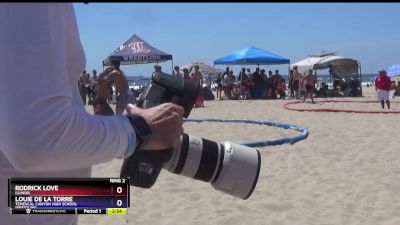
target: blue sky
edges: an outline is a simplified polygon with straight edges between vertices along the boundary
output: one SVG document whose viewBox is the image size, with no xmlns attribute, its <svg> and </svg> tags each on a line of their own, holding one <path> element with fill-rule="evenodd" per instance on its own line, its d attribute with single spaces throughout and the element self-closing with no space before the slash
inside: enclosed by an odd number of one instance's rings
<svg viewBox="0 0 400 225">
<path fill-rule="evenodd" d="M 309 54 L 318 53 L 323 50 L 328 51 L 337 51 L 339 55 L 357 59 L 361 64 L 363 73 L 375 73 L 381 68 L 386 68 L 391 65 L 400 63 L 400 3 L 113 3 L 90 3 L 86 5 L 82 3 L 74 3 L 81 40 L 85 51 L 88 71 L 97 70 L 102 71 L 102 60 L 132 36 L 136 34 L 153 46 L 165 52 L 172 54 L 176 65 L 182 66 L 188 63 L 198 61 L 204 62 L 212 66 L 214 60 L 230 53 L 250 46 L 254 46 L 274 53 L 289 59 L 293 63 L 306 58 Z M 128 76 L 140 75 L 149 76 L 153 69 L 153 64 L 123 66 L 122 68 Z M 263 67 L 269 70 L 279 69 L 282 74 L 287 74 L 288 65 L 274 65 Z M 160 64 L 165 72 L 171 72 L 171 61 Z M 233 66 L 234 71 L 237 75 L 241 67 Z M 218 64 L 217 68 L 226 68 Z"/>
</svg>

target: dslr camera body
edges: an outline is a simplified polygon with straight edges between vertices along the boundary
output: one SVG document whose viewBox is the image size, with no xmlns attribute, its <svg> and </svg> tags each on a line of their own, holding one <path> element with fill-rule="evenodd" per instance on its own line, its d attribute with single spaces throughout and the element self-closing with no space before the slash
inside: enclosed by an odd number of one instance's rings
<svg viewBox="0 0 400 225">
<path fill-rule="evenodd" d="M 261 163 L 261 157 L 259 151 L 255 149 L 229 142 L 219 143 L 209 140 L 184 133 L 181 137 L 181 141 L 179 145 L 163 150 L 156 150 L 148 151 L 136 149 L 130 157 L 124 160 L 121 170 L 120 177 L 129 177 L 131 185 L 143 188 L 151 188 L 157 179 L 162 168 L 166 169 L 170 172 L 206 182 L 210 182 L 212 186 L 216 189 L 242 199 L 247 199 L 252 193 L 256 185 L 258 179 Z M 193 80 L 184 80 L 181 78 L 160 72 L 154 72 L 150 84 L 145 88 L 138 101 L 137 106 L 144 109 L 153 107 L 163 103 L 169 102 L 177 104 L 183 107 L 185 112 L 184 117 L 188 117 L 193 107 L 200 90 L 200 85 Z"/>
</svg>

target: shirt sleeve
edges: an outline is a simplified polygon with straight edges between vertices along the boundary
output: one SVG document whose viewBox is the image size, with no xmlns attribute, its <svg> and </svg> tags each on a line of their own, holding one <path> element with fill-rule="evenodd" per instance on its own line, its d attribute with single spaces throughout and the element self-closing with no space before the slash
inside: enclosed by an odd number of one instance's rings
<svg viewBox="0 0 400 225">
<path fill-rule="evenodd" d="M 85 59 L 79 36 L 72 4 L 0 4 L 0 72 L 1 76 L 0 93 L 0 150 L 17 170 L 25 172 L 44 171 L 55 171 L 85 168 L 120 157 L 132 154 L 135 144 L 134 131 L 128 119 L 123 116 L 95 116 L 86 112 L 79 98 L 77 80 L 85 65 Z"/>
</svg>

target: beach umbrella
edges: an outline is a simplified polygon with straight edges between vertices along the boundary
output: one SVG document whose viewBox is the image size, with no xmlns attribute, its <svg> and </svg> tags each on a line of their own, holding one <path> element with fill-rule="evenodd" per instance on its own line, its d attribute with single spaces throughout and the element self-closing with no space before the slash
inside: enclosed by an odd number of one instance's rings
<svg viewBox="0 0 400 225">
<path fill-rule="evenodd" d="M 184 65 L 183 68 L 186 68 L 190 70 L 191 67 L 197 65 L 199 66 L 199 71 L 202 73 L 210 74 L 214 74 L 217 73 L 216 69 L 202 62 L 192 62 L 192 63 Z"/>
</svg>

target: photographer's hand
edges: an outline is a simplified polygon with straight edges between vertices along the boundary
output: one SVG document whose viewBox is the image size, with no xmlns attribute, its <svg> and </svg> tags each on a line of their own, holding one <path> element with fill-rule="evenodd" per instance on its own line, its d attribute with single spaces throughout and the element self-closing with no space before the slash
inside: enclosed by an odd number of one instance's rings
<svg viewBox="0 0 400 225">
<path fill-rule="evenodd" d="M 152 132 L 149 141 L 145 145 L 141 146 L 142 149 L 155 150 L 167 149 L 179 143 L 183 130 L 182 126 L 183 122 L 184 109 L 180 106 L 172 103 L 166 103 L 150 108 L 146 109 L 142 109 L 138 107 L 131 104 L 127 104 L 127 115 L 138 115 L 142 117 L 146 120 L 150 127 Z"/>
</svg>

